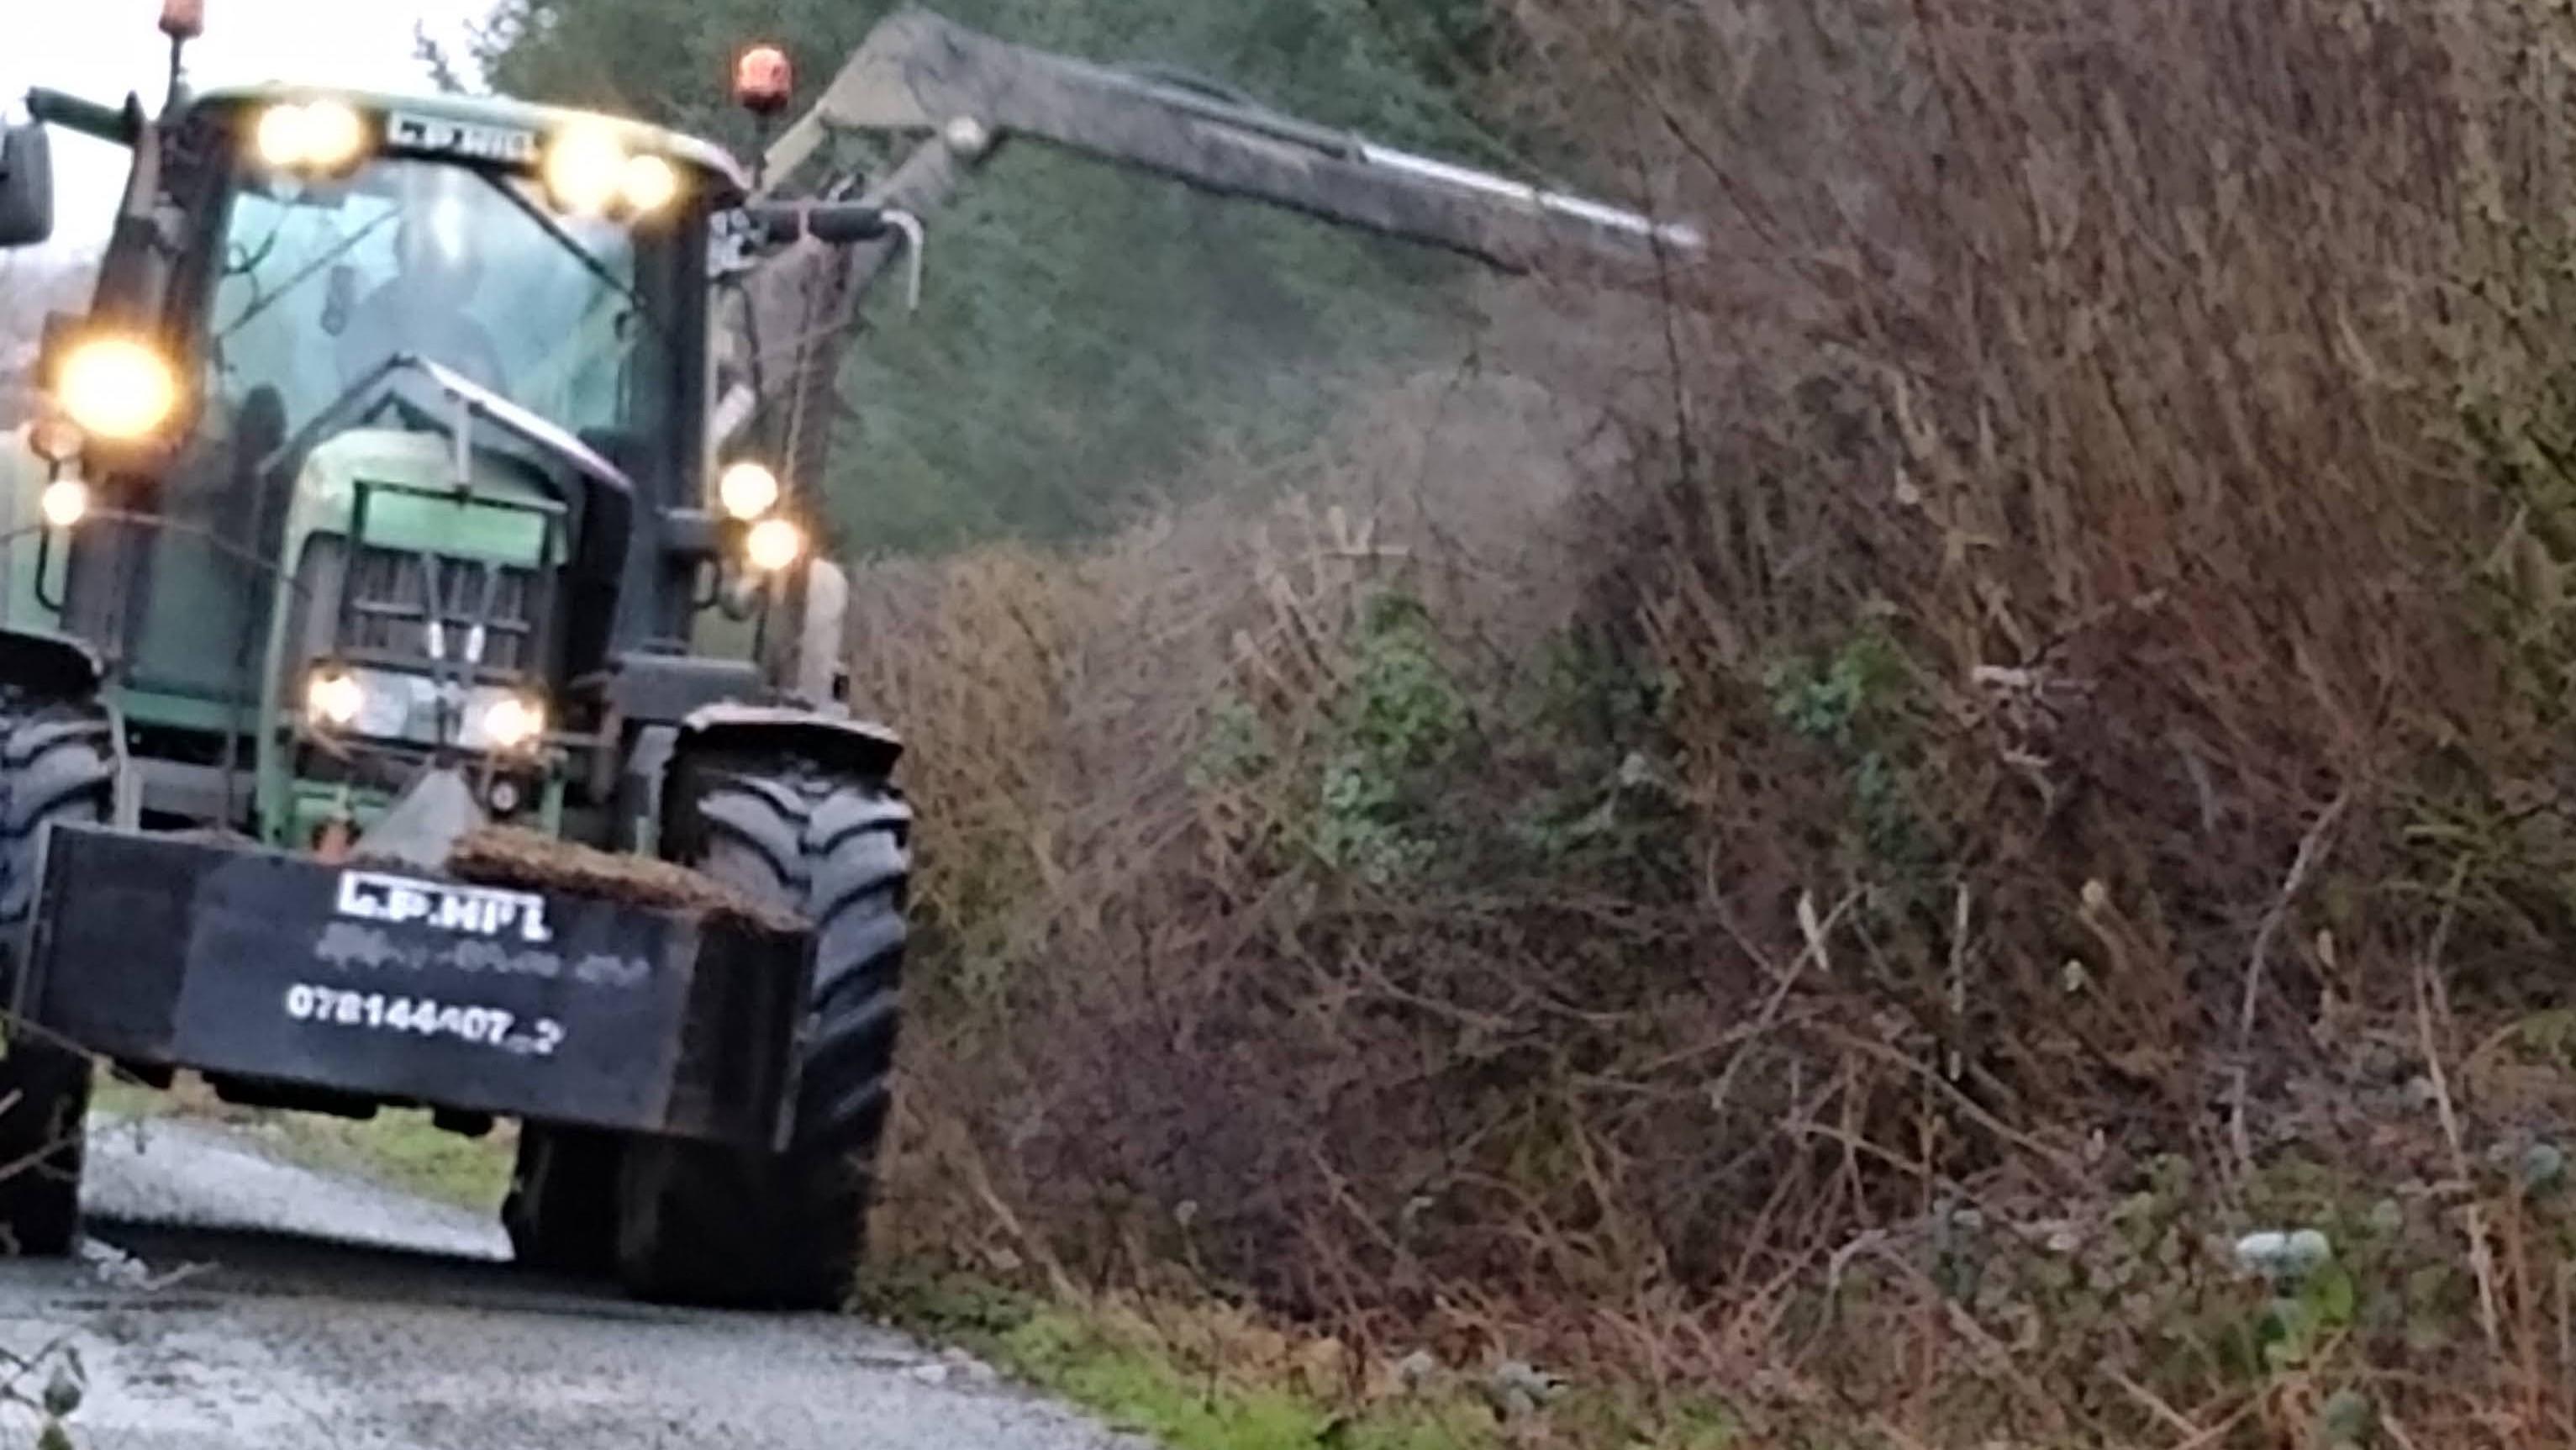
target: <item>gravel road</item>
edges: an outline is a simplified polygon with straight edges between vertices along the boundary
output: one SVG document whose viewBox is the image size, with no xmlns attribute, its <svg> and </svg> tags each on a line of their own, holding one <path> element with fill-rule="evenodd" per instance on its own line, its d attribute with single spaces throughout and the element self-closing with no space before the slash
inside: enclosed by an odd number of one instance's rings
<svg viewBox="0 0 2576 1450">
<path fill-rule="evenodd" d="M 565 1450 L 716 1446 L 792 1450 L 972 1447 L 976 1450 L 1142 1450 L 1138 1443 L 997 1382 L 985 1368 L 854 1319 L 674 1311 L 626 1302 L 607 1291 L 534 1279 L 509 1268 L 507 1243 L 487 1217 L 272 1160 L 251 1141 L 205 1124 L 157 1121 L 94 1125 L 88 1191 L 92 1241 L 78 1261 L 0 1261 L 0 1350 L 34 1365 L 13 1387 L 32 1395 L 74 1354 L 87 1378 L 86 1400 L 67 1421 L 76 1445 L 104 1450 L 525 1447 Z M 0 1409 L 0 1443 L 22 1443 L 30 1413 Z"/>
</svg>

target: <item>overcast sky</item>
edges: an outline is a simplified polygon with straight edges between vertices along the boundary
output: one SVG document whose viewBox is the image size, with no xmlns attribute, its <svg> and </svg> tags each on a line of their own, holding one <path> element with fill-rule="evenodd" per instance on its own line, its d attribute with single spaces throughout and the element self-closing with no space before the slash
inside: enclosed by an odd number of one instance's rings
<svg viewBox="0 0 2576 1450">
<path fill-rule="evenodd" d="M 205 0 L 206 35 L 189 48 L 189 73 L 199 87 L 268 80 L 311 81 L 390 89 L 418 89 L 426 84 L 425 71 L 414 57 L 413 26 L 419 21 L 435 36 L 460 46 L 467 24 L 490 14 L 495 0 Z M 157 106 L 164 92 L 168 44 L 157 28 L 161 0 L 0 0 L 7 17 L 8 44 L 0 47 L 0 116 L 23 121 L 25 90 L 37 84 L 115 105 L 130 91 L 140 92 L 147 106 Z M 103 237 L 126 172 L 124 151 L 53 129 L 57 184 L 57 243 L 93 243 Z"/>
</svg>

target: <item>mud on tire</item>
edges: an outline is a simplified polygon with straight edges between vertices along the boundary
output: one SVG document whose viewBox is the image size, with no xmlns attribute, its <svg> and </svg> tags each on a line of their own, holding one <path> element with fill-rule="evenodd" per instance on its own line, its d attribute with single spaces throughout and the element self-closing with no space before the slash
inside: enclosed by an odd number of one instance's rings
<svg viewBox="0 0 2576 1450">
<path fill-rule="evenodd" d="M 56 822 L 100 822 L 109 817 L 114 785 L 112 726 L 106 714 L 90 703 L 49 700 L 0 685 L 0 981 L 14 981 L 20 935 L 35 902 L 39 853 L 46 826 Z M 69 1253 L 79 1234 L 78 1193 L 84 1157 L 83 1123 L 90 1092 L 91 1067 L 85 1057 L 8 1021 L 0 1024 L 6 1055 L 0 1058 L 0 1251 L 47 1256 Z"/>
<path fill-rule="evenodd" d="M 772 1308 L 835 1308 L 846 1299 L 861 1253 L 897 1033 L 911 811 L 888 781 L 799 762 L 713 757 L 682 761 L 674 775 L 664 836 L 666 855 L 794 911 L 813 923 L 818 942 L 811 1026 L 797 1107 L 797 1143 L 787 1155 L 765 1155 L 668 1140 L 633 1140 L 624 1154 L 618 1185 L 618 1268 L 630 1291 L 659 1300 Z"/>
</svg>

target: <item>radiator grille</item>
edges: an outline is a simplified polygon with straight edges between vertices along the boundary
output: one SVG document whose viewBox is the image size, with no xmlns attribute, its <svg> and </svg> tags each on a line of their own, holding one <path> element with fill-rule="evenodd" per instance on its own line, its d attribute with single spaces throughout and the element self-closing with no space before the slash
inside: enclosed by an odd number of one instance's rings
<svg viewBox="0 0 2576 1450">
<path fill-rule="evenodd" d="M 452 661 L 465 649 L 468 627 L 480 617 L 485 631 L 483 670 L 523 674 L 535 670 L 543 582 L 537 571 L 528 568 L 360 546 L 349 562 L 342 646 L 352 654 L 401 661 L 432 661 L 430 620 L 443 619 L 444 653 Z"/>
</svg>

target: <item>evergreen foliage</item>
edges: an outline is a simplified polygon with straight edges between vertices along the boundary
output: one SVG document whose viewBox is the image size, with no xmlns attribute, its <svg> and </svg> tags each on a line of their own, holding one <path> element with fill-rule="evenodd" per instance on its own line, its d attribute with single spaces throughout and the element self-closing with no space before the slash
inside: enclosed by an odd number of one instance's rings
<svg viewBox="0 0 2576 1450">
<path fill-rule="evenodd" d="M 1311 441 L 1344 387 L 1454 342 L 1465 326 L 1453 293 L 1463 269 L 1439 256 L 1024 143 L 1004 150 L 934 224 L 924 296 L 916 314 L 882 292 L 841 384 L 847 405 L 828 489 L 843 547 L 856 552 L 930 549 L 997 535 L 1060 537 L 1096 532 L 1140 505 L 1193 495 L 1192 457 L 1212 443 L 1259 461 Z M 1088 58 L 1162 67 L 1228 85 L 1298 115 L 1404 145 L 1498 163 L 1505 148 L 1480 130 L 1469 103 L 1475 77 L 1499 41 L 1481 0 L 1390 6 L 1371 0 L 1270 0 L 1233 4 L 951 0 L 949 18 L 1017 42 Z M 518 0 L 502 9 L 477 55 L 494 88 L 514 95 L 619 109 L 718 137 L 748 153 L 756 139 L 725 99 L 728 57 L 755 38 L 787 45 L 809 99 L 891 6 L 787 0 Z M 875 171 L 899 158 L 861 153 L 842 158 Z"/>
</svg>

